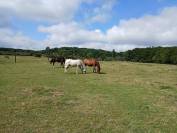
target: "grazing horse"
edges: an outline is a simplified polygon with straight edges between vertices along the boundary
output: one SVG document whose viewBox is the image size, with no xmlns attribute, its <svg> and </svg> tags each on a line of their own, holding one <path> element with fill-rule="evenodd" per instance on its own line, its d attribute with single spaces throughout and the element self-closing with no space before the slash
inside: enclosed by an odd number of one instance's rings
<svg viewBox="0 0 177 133">
<path fill-rule="evenodd" d="M 93 66 L 93 72 L 101 73 L 100 72 L 100 68 L 101 70 L 100 65 L 99 61 L 95 60 L 97 59 L 84 59 L 84 62 L 85 66 Z"/>
<path fill-rule="evenodd" d="M 76 69 L 76 74 L 78 74 L 78 68 L 80 68 L 82 72 L 82 73 L 86 73 L 86 69 L 84 64 L 82 60 L 78 59 L 76 60 L 70 59 L 66 59 L 65 64 L 65 72 L 67 72 L 67 70 L 69 67 L 70 66 L 74 67 L 75 65 Z"/>
<path fill-rule="evenodd" d="M 54 67 L 55 62 L 60 62 L 62 67 L 63 65 L 64 67 L 65 59 L 62 55 L 61 57 L 52 57 L 50 60 L 50 64 L 53 64 Z"/>
</svg>

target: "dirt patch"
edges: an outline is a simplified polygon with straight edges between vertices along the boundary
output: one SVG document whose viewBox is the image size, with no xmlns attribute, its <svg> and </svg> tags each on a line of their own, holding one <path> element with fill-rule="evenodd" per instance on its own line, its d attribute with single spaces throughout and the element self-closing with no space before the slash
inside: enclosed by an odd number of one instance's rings
<svg viewBox="0 0 177 133">
<path fill-rule="evenodd" d="M 168 110 L 169 114 L 170 113 L 174 112 L 172 113 L 177 112 L 177 104 L 176 97 L 172 95 L 167 95 L 165 96 L 160 96 L 156 102 L 155 102 L 154 106 L 158 107 L 159 109 L 163 109 Z"/>
</svg>

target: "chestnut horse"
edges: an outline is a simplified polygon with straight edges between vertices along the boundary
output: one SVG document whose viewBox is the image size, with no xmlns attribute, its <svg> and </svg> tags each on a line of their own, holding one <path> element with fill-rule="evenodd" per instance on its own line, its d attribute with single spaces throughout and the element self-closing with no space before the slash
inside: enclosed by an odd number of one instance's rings
<svg viewBox="0 0 177 133">
<path fill-rule="evenodd" d="M 100 68 L 101 70 L 99 61 L 96 61 L 98 60 L 91 58 L 93 59 L 84 59 L 84 61 L 83 61 L 86 67 L 87 66 L 93 66 L 93 72 L 101 73 L 100 72 Z"/>
</svg>

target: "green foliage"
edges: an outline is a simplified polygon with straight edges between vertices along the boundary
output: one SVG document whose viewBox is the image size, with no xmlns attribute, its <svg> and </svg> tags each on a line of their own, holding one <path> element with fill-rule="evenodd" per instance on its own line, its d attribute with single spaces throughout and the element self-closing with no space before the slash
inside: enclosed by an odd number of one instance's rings
<svg viewBox="0 0 177 133">
<path fill-rule="evenodd" d="M 111 51 L 107 51 L 99 49 L 92 49 L 84 48 L 70 47 L 54 48 L 46 47 L 46 49 L 44 50 L 38 51 L 30 50 L 15 49 L 9 48 L 0 48 L 0 55 L 14 55 L 15 51 L 16 50 L 16 54 L 22 56 L 35 56 L 40 54 L 48 57 L 53 56 L 63 56 L 66 58 L 82 58 L 80 59 L 87 58 L 96 58 L 100 60 L 107 61 L 115 60 L 128 61 L 137 62 L 150 63 L 154 63 L 173 64 L 177 64 L 177 47 L 162 47 L 142 48 L 138 48 L 124 52 L 117 53 L 114 49 Z"/>
<path fill-rule="evenodd" d="M 123 57 L 124 60 L 138 62 L 150 63 L 154 63 L 171 64 L 177 64 L 177 47 L 158 47 L 154 48 L 137 48 L 133 50 L 129 50 L 129 51 L 125 52 L 120 56 Z"/>
<path fill-rule="evenodd" d="M 42 55 L 43 54 L 37 53 L 33 55 L 36 57 L 41 57 Z"/>
<path fill-rule="evenodd" d="M 115 49 L 113 49 L 112 54 L 112 58 L 115 59 L 116 58 L 116 54 Z"/>
<path fill-rule="evenodd" d="M 14 55 L 15 51 L 16 50 L 16 54 L 22 56 L 35 56 L 41 54 L 48 57 L 53 56 L 63 56 L 67 58 L 96 58 L 102 60 L 108 60 L 106 59 L 113 60 L 119 54 L 115 52 L 115 49 L 113 52 L 109 51 L 107 51 L 99 49 L 98 50 L 94 49 L 83 48 L 71 47 L 53 48 L 51 49 L 50 47 L 46 47 L 46 49 L 44 50 L 38 51 L 30 50 L 15 49 L 9 48 L 0 48 L 0 55 Z"/>
<path fill-rule="evenodd" d="M 58 48 L 50 49 L 50 56 L 57 55 L 59 56 L 63 56 L 67 58 L 82 58 L 80 59 L 85 58 L 96 58 L 100 60 L 108 60 L 106 59 L 112 60 L 118 56 L 118 53 L 114 51 L 114 52 L 102 50 L 100 49 L 91 49 L 85 48 L 69 47 L 61 47 L 63 48 Z M 42 51 L 43 54 L 47 54 L 46 53 L 45 49 L 44 51 Z"/>
<path fill-rule="evenodd" d="M 21 56 L 31 56 L 37 53 L 40 53 L 38 51 L 30 50 L 17 49 L 9 48 L 0 48 L 0 55 L 14 55 L 16 52 L 16 55 Z"/>
</svg>

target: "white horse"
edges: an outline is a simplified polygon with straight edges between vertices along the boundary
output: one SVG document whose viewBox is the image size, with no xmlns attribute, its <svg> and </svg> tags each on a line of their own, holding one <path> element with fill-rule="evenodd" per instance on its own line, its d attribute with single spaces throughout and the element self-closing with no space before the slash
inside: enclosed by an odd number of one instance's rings
<svg viewBox="0 0 177 133">
<path fill-rule="evenodd" d="M 65 72 L 67 72 L 67 70 L 69 67 L 70 66 L 74 67 L 72 66 L 76 67 L 76 74 L 78 74 L 78 68 L 80 68 L 82 72 L 82 73 L 86 73 L 86 69 L 85 65 L 82 60 L 78 59 L 76 60 L 70 59 L 66 59 L 65 64 Z"/>
</svg>

